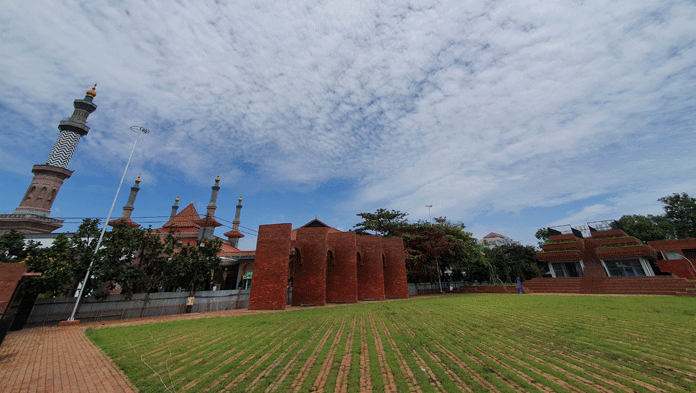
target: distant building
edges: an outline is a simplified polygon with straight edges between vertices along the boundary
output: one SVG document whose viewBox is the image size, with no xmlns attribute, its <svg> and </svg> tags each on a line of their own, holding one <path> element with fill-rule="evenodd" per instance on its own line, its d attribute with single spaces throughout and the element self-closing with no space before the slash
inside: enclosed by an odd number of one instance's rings
<svg viewBox="0 0 696 393">
<path fill-rule="evenodd" d="M 498 247 L 511 245 L 515 243 L 512 239 L 503 235 L 491 232 L 478 242 L 481 245 L 489 249 L 492 249 Z"/>
</svg>

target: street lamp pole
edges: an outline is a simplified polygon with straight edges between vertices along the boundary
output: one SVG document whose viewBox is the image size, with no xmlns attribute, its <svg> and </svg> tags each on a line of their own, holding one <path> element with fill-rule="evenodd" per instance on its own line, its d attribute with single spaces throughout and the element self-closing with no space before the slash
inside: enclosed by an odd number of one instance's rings
<svg viewBox="0 0 696 393">
<path fill-rule="evenodd" d="M 100 247 L 109 221 L 111 216 L 117 199 L 130 163 L 140 135 L 147 134 L 151 131 L 147 129 L 139 126 L 131 126 L 130 129 L 137 134 L 136 138 L 129 157 L 121 179 L 109 212 L 105 222 L 93 254 L 95 255 Z M 72 322 L 76 320 L 74 318 L 90 275 L 91 269 L 95 258 L 93 258 L 88 267 L 84 280 L 82 281 L 75 305 L 71 314 L 67 321 Z"/>
</svg>

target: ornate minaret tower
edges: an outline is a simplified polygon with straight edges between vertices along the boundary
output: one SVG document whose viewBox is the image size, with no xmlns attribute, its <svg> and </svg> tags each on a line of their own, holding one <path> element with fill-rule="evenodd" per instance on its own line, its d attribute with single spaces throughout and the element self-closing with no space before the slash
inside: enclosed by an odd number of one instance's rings
<svg viewBox="0 0 696 393">
<path fill-rule="evenodd" d="M 236 212 L 235 217 L 233 221 L 233 226 L 232 230 L 225 233 L 224 235 L 228 237 L 228 241 L 233 247 L 238 248 L 239 239 L 244 236 L 239 230 L 240 222 L 241 224 L 240 218 L 242 206 L 241 201 L 242 203 L 242 196 L 240 195 L 238 202 L 236 206 Z"/>
<path fill-rule="evenodd" d="M 130 219 L 131 215 L 134 208 L 134 204 L 138 193 L 140 189 L 139 184 L 141 183 L 140 174 L 135 181 L 133 188 L 131 186 L 131 191 L 128 199 L 126 204 L 123 208 L 122 215 L 121 217 L 115 220 L 110 221 L 108 224 L 112 226 L 117 222 L 124 221 L 128 225 L 132 227 L 136 227 L 139 225 Z"/>
<path fill-rule="evenodd" d="M 218 193 L 220 189 L 219 182 L 220 182 L 219 173 L 215 180 L 215 184 L 212 186 L 211 199 L 209 204 L 207 207 L 207 212 L 205 217 L 199 220 L 195 221 L 196 224 L 200 225 L 199 238 L 214 238 L 214 233 L 215 227 L 222 226 L 222 224 L 215 220 L 216 202 Z"/>
<path fill-rule="evenodd" d="M 175 202 L 172 208 L 170 216 L 170 220 L 174 218 L 177 214 L 178 208 L 179 208 L 178 204 L 180 200 L 178 195 L 175 200 Z"/>
<path fill-rule="evenodd" d="M 235 217 L 233 221 L 233 230 L 235 231 L 239 231 L 239 227 L 241 222 L 240 219 L 241 212 L 242 206 L 241 201 L 242 203 L 242 197 L 241 194 L 238 200 L 238 204 L 236 206 L 236 210 Z M 233 242 L 232 241 L 232 246 L 236 248 L 238 246 L 239 238 L 235 238 Z"/>
<path fill-rule="evenodd" d="M 98 108 L 92 101 L 96 94 L 96 85 L 88 91 L 83 99 L 76 99 L 73 104 L 75 109 L 71 117 L 60 122 L 58 128 L 60 133 L 45 163 L 36 165 L 31 169 L 35 175 L 25 195 L 13 214 L 0 215 L 0 233 L 15 229 L 25 233 L 48 233 L 62 227 L 62 221 L 48 218 L 52 206 L 64 180 L 70 177 L 73 172 L 67 166 L 79 142 L 80 138 L 89 132 L 89 128 L 86 124 L 88 116 Z"/>
</svg>

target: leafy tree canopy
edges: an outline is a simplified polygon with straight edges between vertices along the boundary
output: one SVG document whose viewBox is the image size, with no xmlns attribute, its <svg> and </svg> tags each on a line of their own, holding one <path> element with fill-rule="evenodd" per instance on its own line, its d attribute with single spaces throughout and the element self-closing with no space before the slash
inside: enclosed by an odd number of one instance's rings
<svg viewBox="0 0 696 393">
<path fill-rule="evenodd" d="M 0 263 L 12 263 L 23 262 L 33 250 L 35 250 L 38 244 L 32 241 L 25 243 L 24 234 L 15 230 L 11 230 L 11 231 L 0 236 Z"/>
<path fill-rule="evenodd" d="M 487 266 L 472 272 L 472 279 L 481 281 L 486 280 L 490 282 L 494 282 L 515 283 L 518 276 L 522 280 L 527 280 L 536 277 L 540 277 L 548 268 L 547 263 L 539 262 L 536 258 L 537 251 L 534 246 L 524 246 L 518 243 L 512 244 L 484 250 Z"/>
<path fill-rule="evenodd" d="M 465 225 L 459 222 L 451 222 L 445 217 L 436 217 L 432 223 L 421 221 L 410 224 L 406 218 L 407 213 L 393 210 L 379 209 L 374 213 L 361 213 L 357 215 L 364 220 L 353 227 L 358 235 L 374 233 L 384 236 L 398 236 L 403 238 L 407 254 L 406 263 L 409 281 L 427 281 L 436 280 L 438 276 L 438 266 L 440 275 L 447 268 L 461 272 L 482 259 L 481 248 L 473 237 L 471 233 L 464 231 Z"/>
<path fill-rule="evenodd" d="M 665 214 L 656 216 L 652 215 L 623 215 L 613 227 L 623 229 L 628 235 L 633 236 L 645 242 L 656 240 L 675 239 L 696 238 L 696 198 L 690 197 L 687 193 L 675 194 L 657 199 L 665 205 L 663 207 Z"/>
</svg>

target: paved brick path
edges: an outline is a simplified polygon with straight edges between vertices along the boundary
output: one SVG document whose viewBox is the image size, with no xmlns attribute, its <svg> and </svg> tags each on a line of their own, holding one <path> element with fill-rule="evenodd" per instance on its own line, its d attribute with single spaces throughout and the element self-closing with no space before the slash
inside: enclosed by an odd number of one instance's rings
<svg viewBox="0 0 696 393">
<path fill-rule="evenodd" d="M 87 326 L 83 326 L 36 328 L 9 333 L 0 347 L 0 392 L 133 392 L 137 391 L 120 369 L 116 367 L 108 357 L 83 334 Z"/>
<path fill-rule="evenodd" d="M 26 392 L 35 393 L 117 392 L 137 392 L 135 386 L 128 380 L 123 372 L 95 345 L 83 334 L 88 327 L 98 328 L 104 326 L 124 326 L 138 324 L 162 322 L 172 320 L 244 315 L 270 312 L 274 311 L 252 311 L 241 309 L 199 314 L 188 314 L 94 323 L 84 324 L 75 326 L 32 328 L 8 333 L 0 348 L 0 393 L 15 393 Z"/>
</svg>

